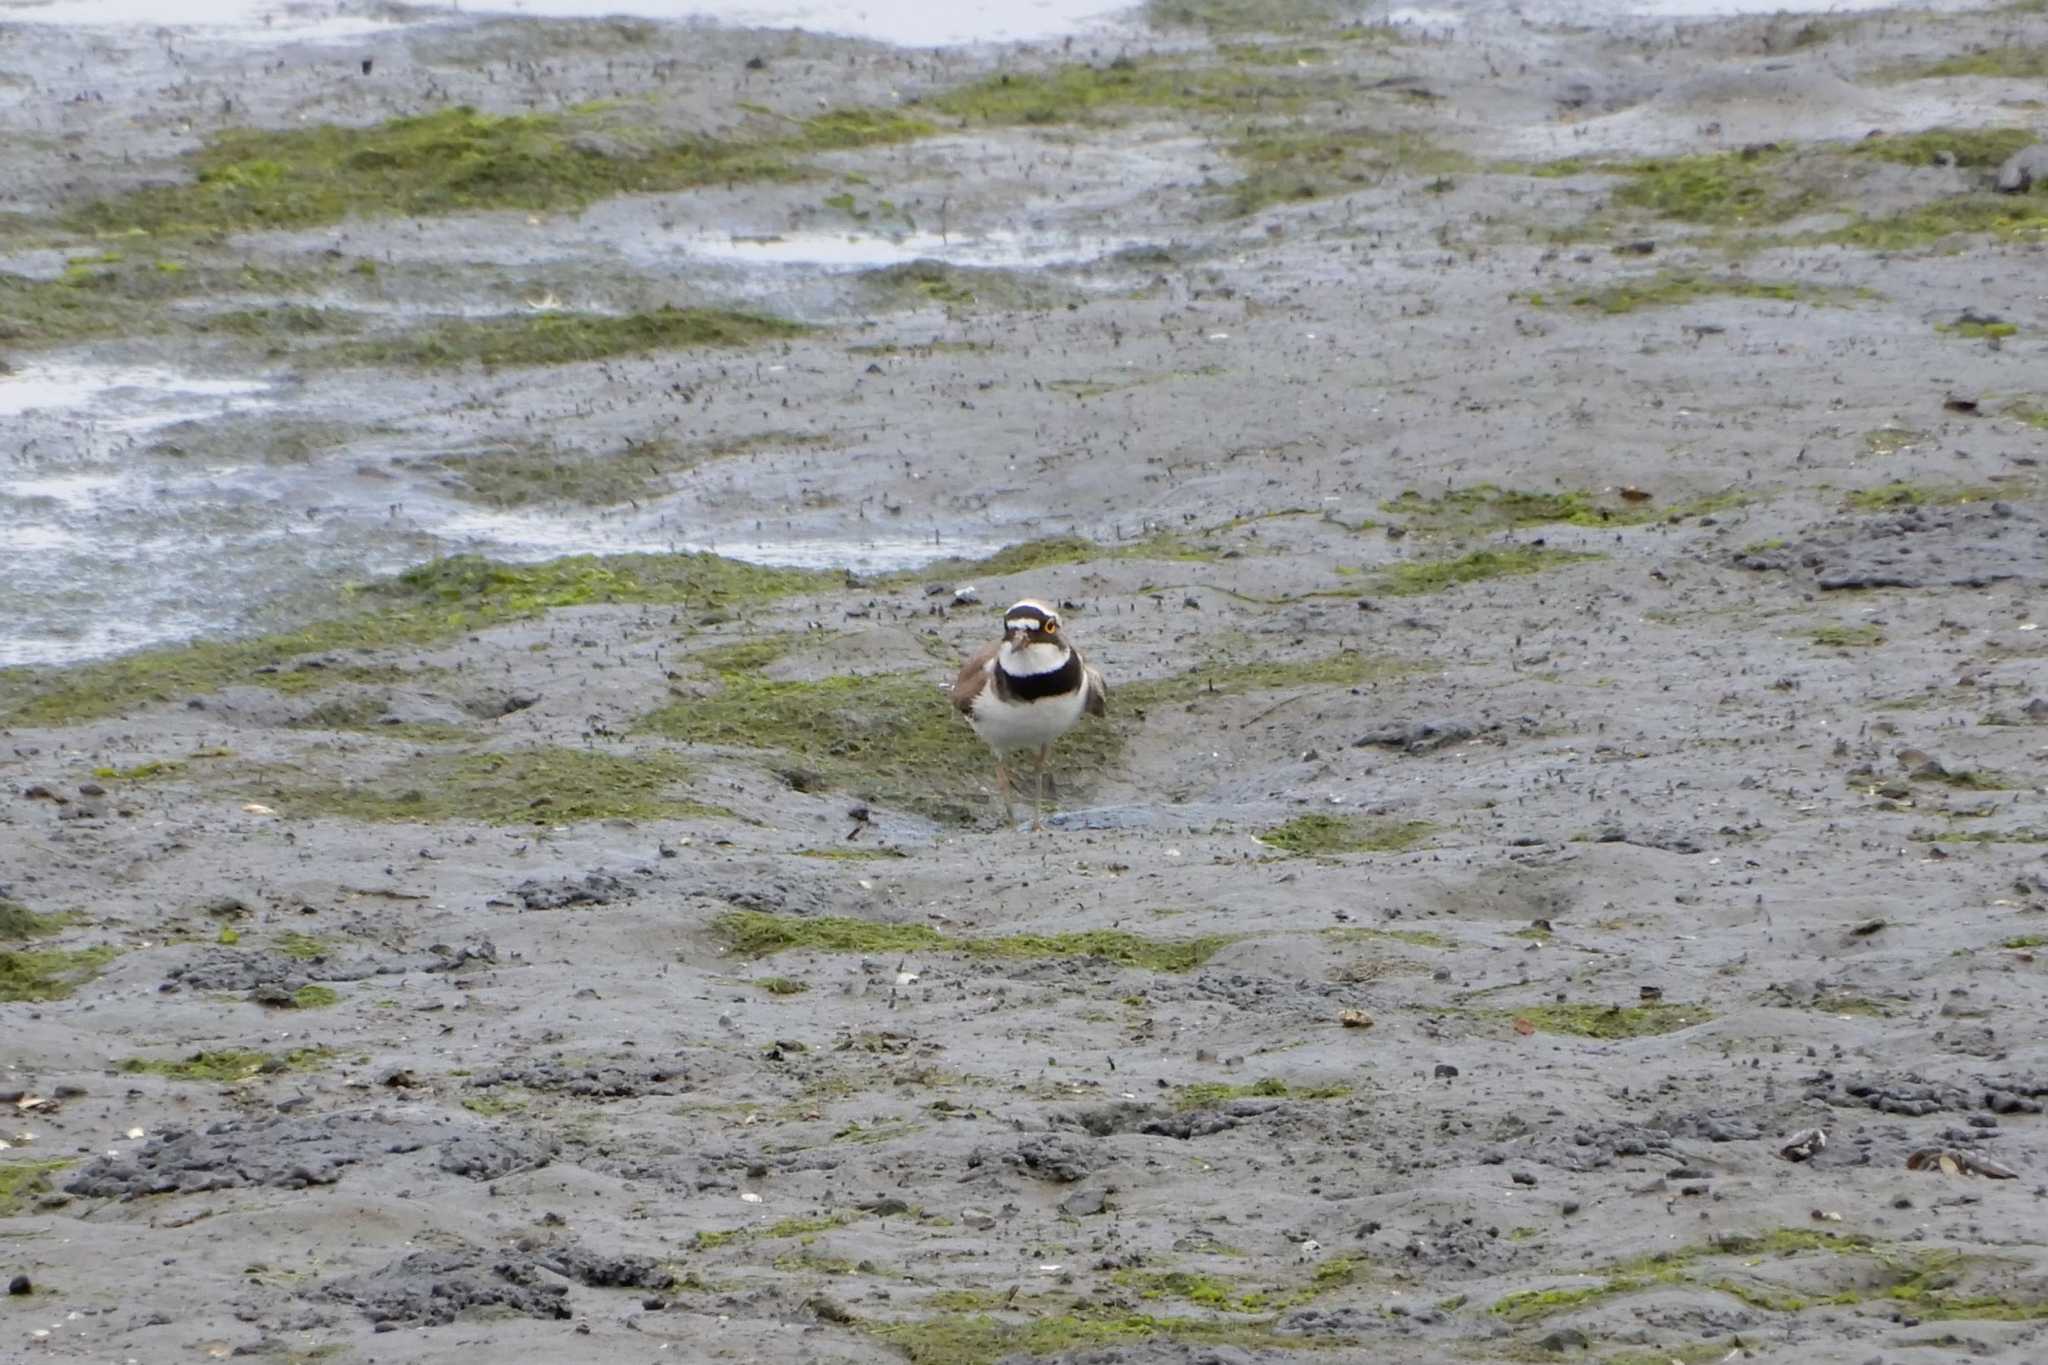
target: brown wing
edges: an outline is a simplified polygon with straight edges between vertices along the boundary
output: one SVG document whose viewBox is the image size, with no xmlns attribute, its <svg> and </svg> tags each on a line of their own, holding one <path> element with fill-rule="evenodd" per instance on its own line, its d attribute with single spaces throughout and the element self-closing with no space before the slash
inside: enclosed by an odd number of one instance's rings
<svg viewBox="0 0 2048 1365">
<path fill-rule="evenodd" d="M 962 667 L 951 690 L 951 697 L 956 710 L 963 714 L 970 714 L 976 700 L 990 681 L 992 668 L 1001 644 L 1000 640 L 988 645 L 969 658 Z"/>
<path fill-rule="evenodd" d="M 1083 663 L 1084 685 L 1086 692 L 1084 707 L 1087 714 L 1102 717 L 1107 715 L 1107 687 L 1101 673 L 1092 666 L 1086 664 L 1084 659 Z"/>
</svg>

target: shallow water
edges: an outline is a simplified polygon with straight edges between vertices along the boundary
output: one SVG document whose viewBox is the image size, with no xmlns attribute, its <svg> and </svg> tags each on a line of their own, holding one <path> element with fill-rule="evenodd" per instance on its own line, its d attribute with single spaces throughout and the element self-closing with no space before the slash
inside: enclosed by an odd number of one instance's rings
<svg viewBox="0 0 2048 1365">
<path fill-rule="evenodd" d="M 110 365 L 61 361 L 23 363 L 0 375 L 0 419 L 33 416 L 76 416 L 111 431 L 137 432 L 183 420 L 251 406 L 231 401 L 264 393 L 269 386 L 261 380 L 207 379 L 180 375 L 163 367 Z M 0 491 L 8 486 L 0 479 Z"/>
<path fill-rule="evenodd" d="M 154 0 L 0 0 L 0 21 L 189 28 L 226 41 L 341 40 L 443 17 L 493 15 L 536 18 L 690 20 L 746 27 L 797 28 L 913 47 L 929 47 L 1058 39 L 1127 27 L 1138 7 L 1109 0 L 918 0 L 482 0 L 460 5 L 417 5 L 399 14 L 369 3 L 296 3 L 291 0 L 187 0 L 170 8 Z M 1901 7 L 1899 0 L 1519 0 L 1445 0 L 1441 3 L 1365 6 L 1364 18 L 1434 29 L 1454 29 L 1471 18 L 1514 13 L 1534 22 L 1608 20 L 1624 16 L 1676 19 L 1781 13 L 1841 13 Z M 1968 0 L 1916 0 L 1913 9 L 1969 9 Z"/>
<path fill-rule="evenodd" d="M 868 535 L 835 522 L 763 521 L 755 535 L 694 536 L 664 501 L 610 509 L 549 508 L 491 512 L 454 500 L 427 481 L 394 482 L 387 472 L 347 454 L 309 463 L 189 462 L 152 451 L 152 442 L 183 421 L 287 410 L 281 390 L 258 379 L 202 379 L 162 367 L 107 365 L 58 360 L 33 362 L 0 377 L 0 418 L 8 422 L 0 462 L 0 666 L 73 662 L 262 622 L 276 596 L 325 580 L 360 581 L 439 555 L 469 552 L 526 562 L 565 554 L 709 551 L 756 563 L 880 572 L 991 552 L 1000 542 L 895 529 Z"/>
<path fill-rule="evenodd" d="M 1140 238 L 1110 238 L 1073 233 L 1036 233 L 997 231 L 968 235 L 919 231 L 897 234 L 821 231 L 798 231 L 774 235 L 738 236 L 727 233 L 698 233 L 648 253 L 666 258 L 675 247 L 693 257 L 742 265 L 807 267 L 827 271 L 853 271 L 930 259 L 963 266 L 1030 268 L 1093 260 L 1140 244 Z"/>
<path fill-rule="evenodd" d="M 0 5 L 0 20 L 86 25 L 101 24 L 193 27 L 228 40 L 342 39 L 440 17 L 494 15 L 515 17 L 689 19 L 746 27 L 799 28 L 909 46 L 933 46 L 1059 38 L 1100 26 L 1122 6 L 1106 0 L 953 0 L 940 6 L 927 0 L 488 0 L 457 6 L 415 6 L 398 16 L 367 4 L 302 4 L 263 0 L 189 0 L 172 7 L 146 0 L 8 0 Z"/>
</svg>

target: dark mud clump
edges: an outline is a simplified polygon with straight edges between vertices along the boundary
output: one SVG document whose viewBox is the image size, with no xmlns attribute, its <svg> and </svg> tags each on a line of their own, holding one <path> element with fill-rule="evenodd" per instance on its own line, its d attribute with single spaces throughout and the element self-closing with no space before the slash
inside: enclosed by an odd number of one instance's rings
<svg viewBox="0 0 2048 1365">
<path fill-rule="evenodd" d="M 311 982 L 348 982 L 417 972 L 438 975 L 472 964 L 489 965 L 497 961 L 496 946 L 485 940 L 454 946 L 434 945 L 423 952 L 361 956 L 345 959 L 333 959 L 317 946 L 305 955 L 261 949 L 208 948 L 192 961 L 168 970 L 165 982 L 187 989 L 206 991 L 247 991 L 280 984 L 290 990 Z"/>
<path fill-rule="evenodd" d="M 333 1280 L 314 1291 L 321 1298 L 358 1307 L 380 1327 L 445 1325 L 474 1312 L 501 1312 L 541 1319 L 568 1319 L 568 1281 L 588 1287 L 667 1289 L 674 1283 L 672 1274 L 646 1257 L 601 1255 L 572 1245 L 529 1252 L 493 1252 L 478 1248 L 414 1252 L 375 1271 Z"/>
<path fill-rule="evenodd" d="M 599 868 L 578 878 L 561 878 L 544 881 L 531 879 L 521 883 L 513 893 L 526 910 L 548 910 L 580 906 L 601 906 L 636 895 L 636 889 Z"/>
<path fill-rule="evenodd" d="M 530 1140 L 474 1131 L 451 1134 L 449 1123 L 394 1118 L 379 1112 L 305 1117 L 281 1116 L 258 1120 L 226 1120 L 199 1130 L 169 1130 L 132 1152 L 98 1158 L 69 1180 L 64 1188 L 73 1195 L 130 1199 L 146 1195 L 193 1192 L 252 1186 L 291 1189 L 337 1183 L 347 1169 L 422 1150 L 437 1141 L 444 1142 L 440 1168 L 476 1179 L 495 1178 L 512 1170 L 546 1164 L 552 1149 Z"/>
<path fill-rule="evenodd" d="M 537 1169 L 551 1163 L 559 1146 L 549 1138 L 513 1132 L 480 1131 L 458 1135 L 442 1144 L 436 1163 L 440 1170 L 471 1180 L 493 1180 L 522 1171 Z"/>
<path fill-rule="evenodd" d="M 474 1087 L 519 1086 L 534 1091 L 601 1099 L 631 1098 L 651 1094 L 675 1094 L 691 1089 L 690 1077 L 682 1066 L 670 1064 L 610 1064 L 557 1060 L 529 1063 L 508 1067 L 474 1078 Z"/>
<path fill-rule="evenodd" d="M 1752 547 L 1736 555 L 1737 566 L 1757 571 L 1804 573 L 1822 590 L 1839 590 L 1944 586 L 1976 588 L 2014 581 L 2036 586 L 2048 581 L 2048 524 L 2026 505 L 1998 500 L 1992 490 L 1940 490 L 1897 484 L 1855 495 L 1860 506 L 1899 509 L 1882 515 L 1845 518 L 1815 528 L 1782 545 Z"/>
</svg>

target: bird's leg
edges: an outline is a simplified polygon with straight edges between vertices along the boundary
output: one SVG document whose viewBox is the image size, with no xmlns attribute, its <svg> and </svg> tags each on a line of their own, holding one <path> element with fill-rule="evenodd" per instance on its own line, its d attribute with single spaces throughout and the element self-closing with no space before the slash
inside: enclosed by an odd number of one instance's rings
<svg viewBox="0 0 2048 1365">
<path fill-rule="evenodd" d="M 1041 822 L 1045 801 L 1047 776 L 1046 767 L 1051 745 L 1046 745 L 1039 749 L 1036 759 L 1036 792 L 1035 796 L 1033 830 L 1043 829 Z"/>
<path fill-rule="evenodd" d="M 999 792 L 1005 814 L 1005 825 L 1015 825 L 1014 812 L 1011 800 L 1011 779 L 1005 759 L 999 754 L 996 765 Z"/>
</svg>

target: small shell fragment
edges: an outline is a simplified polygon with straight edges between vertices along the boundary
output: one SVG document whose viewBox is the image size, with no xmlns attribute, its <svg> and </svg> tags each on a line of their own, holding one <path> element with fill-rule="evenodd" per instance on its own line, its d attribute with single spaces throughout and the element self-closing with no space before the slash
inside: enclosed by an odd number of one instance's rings
<svg viewBox="0 0 2048 1365">
<path fill-rule="evenodd" d="M 241 810 L 245 813 L 256 815 L 271 815 L 276 813 L 273 809 L 261 803 L 251 802 L 242 805 Z"/>
<path fill-rule="evenodd" d="M 750 1191 L 745 1191 L 740 1194 L 741 1202 L 754 1203 L 759 1203 L 763 1202 L 763 1198 L 760 1194 Z"/>
<path fill-rule="evenodd" d="M 1339 1023 L 1346 1028 L 1371 1028 L 1374 1024 L 1374 1020 L 1362 1011 L 1354 1009 L 1345 1009 L 1339 1013 Z"/>
</svg>

